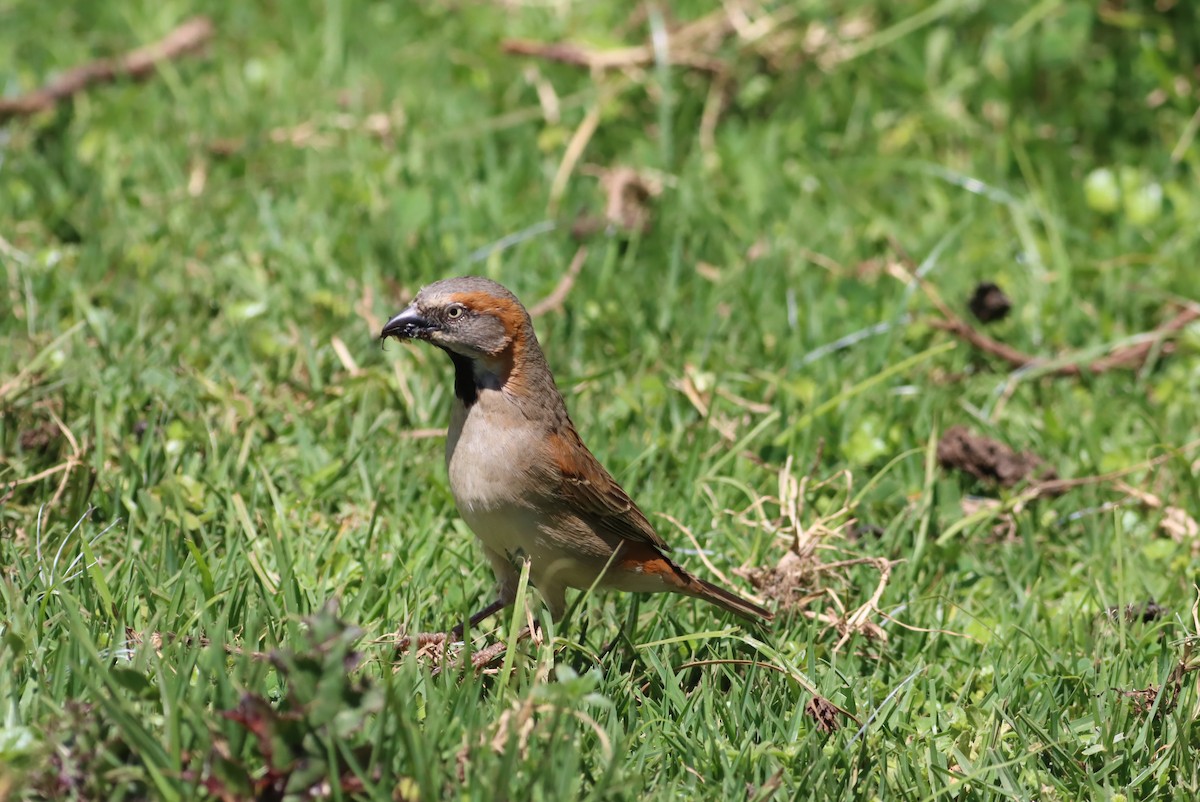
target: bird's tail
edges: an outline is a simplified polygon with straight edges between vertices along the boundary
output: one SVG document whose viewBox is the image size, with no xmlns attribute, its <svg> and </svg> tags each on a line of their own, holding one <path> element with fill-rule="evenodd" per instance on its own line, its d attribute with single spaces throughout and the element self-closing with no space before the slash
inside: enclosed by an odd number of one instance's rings
<svg viewBox="0 0 1200 802">
<path fill-rule="evenodd" d="M 685 591 L 689 595 L 699 598 L 749 620 L 768 622 L 773 621 L 774 613 L 730 591 L 692 575 Z"/>
</svg>

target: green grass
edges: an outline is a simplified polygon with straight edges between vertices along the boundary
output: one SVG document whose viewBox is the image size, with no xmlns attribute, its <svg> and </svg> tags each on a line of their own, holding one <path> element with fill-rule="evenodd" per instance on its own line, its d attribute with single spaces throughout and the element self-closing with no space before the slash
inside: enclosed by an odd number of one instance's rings
<svg viewBox="0 0 1200 802">
<path fill-rule="evenodd" d="M 799 3 L 779 62 L 731 39 L 720 50 L 736 81 L 709 153 L 698 137 L 709 78 L 679 67 L 593 80 L 584 70 L 501 54 L 504 37 L 634 45 L 659 18 L 615 32 L 635 8 L 585 3 L 121 3 L 59 4 L 22 0 L 0 8 L 0 87 L 13 96 L 73 65 L 156 39 L 198 9 L 213 16 L 219 32 L 207 55 L 176 61 L 149 82 L 96 88 L 51 112 L 0 128 L 0 700 L 0 798 L 183 799 L 288 777 L 296 799 L 328 778 L 332 799 L 1194 799 L 1199 793 L 1196 675 L 1185 676 L 1177 707 L 1145 714 L 1117 691 L 1162 685 L 1189 651 L 1200 566 L 1195 544 L 1164 535 L 1163 513 L 1102 482 L 1020 506 L 1009 538 L 994 537 L 995 517 L 965 516 L 962 499 L 997 492 L 935 466 L 930 445 L 959 422 L 1042 456 L 1066 478 L 1134 468 L 1126 481 L 1199 518 L 1196 449 L 1136 468 L 1197 438 L 1200 337 L 1194 327 L 1143 369 L 1070 379 L 1018 376 L 924 323 L 933 310 L 923 293 L 881 271 L 901 243 L 943 297 L 960 310 L 977 280 L 997 280 L 1015 301 L 1013 317 L 988 331 L 1030 354 L 1093 353 L 1153 327 L 1196 290 L 1200 219 L 1200 149 L 1195 145 L 1200 21 L 1189 3 L 972 3 Z M 583 436 L 698 573 L 707 571 L 663 513 L 688 524 L 720 570 L 776 563 L 787 543 L 728 514 L 770 494 L 789 455 L 797 478 L 812 469 L 802 522 L 831 514 L 848 499 L 844 482 L 812 485 L 843 470 L 853 476 L 854 516 L 883 532 L 838 542 L 849 557 L 898 559 L 874 617 L 887 639 L 849 638 L 800 616 L 758 633 L 679 597 L 642 600 L 626 651 L 594 658 L 634 610 L 630 596 L 596 595 L 543 642 L 510 651 L 511 671 L 481 676 L 392 655 L 390 633 L 444 630 L 491 597 L 491 577 L 449 496 L 440 439 L 403 436 L 446 423 L 450 367 L 431 349 L 378 346 L 378 325 L 428 280 L 471 271 L 498 278 L 530 303 L 550 293 L 578 247 L 568 232 L 577 214 L 603 211 L 599 182 L 576 169 L 553 216 L 549 189 L 575 128 L 597 103 L 601 121 L 582 162 L 659 170 L 669 179 L 645 234 L 592 236 L 584 268 L 564 307 L 536 325 Z M 879 575 L 865 564 L 826 579 L 851 610 L 871 597 Z M 859 719 L 827 734 L 804 712 L 813 688 Z M 1111 623 L 1105 610 L 1154 597 L 1168 612 L 1153 623 Z M 1088 176 L 1105 167 L 1125 182 L 1114 211 L 1084 191 Z M 545 119 L 530 69 L 560 97 L 561 120 Z M 270 134 L 308 122 L 320 138 L 295 147 Z M 686 374 L 709 400 L 707 421 L 678 389 Z M 475 634 L 474 649 L 510 635 L 507 616 Z M 829 354 L 816 349 L 883 322 L 885 330 Z M 353 122 L 386 113 L 393 133 L 379 139 Z M 667 21 L 696 19 L 710 7 L 673 2 Z M 495 244 L 548 219 L 557 225 L 500 250 Z M 847 46 L 822 45 L 817 26 L 854 37 Z M 717 389 L 766 405 L 746 410 Z M 710 422 L 731 422 L 733 445 Z"/>
</svg>

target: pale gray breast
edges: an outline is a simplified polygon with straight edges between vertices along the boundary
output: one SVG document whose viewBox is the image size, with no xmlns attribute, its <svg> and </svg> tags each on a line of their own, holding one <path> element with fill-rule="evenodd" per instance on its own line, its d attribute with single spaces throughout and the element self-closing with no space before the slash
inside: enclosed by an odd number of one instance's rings
<svg viewBox="0 0 1200 802">
<path fill-rule="evenodd" d="M 481 390 L 475 404 L 468 408 L 456 399 L 452 410 L 446 453 L 451 487 L 460 515 L 484 545 L 515 563 L 521 557 L 531 558 L 533 583 L 540 588 L 587 587 L 611 555 L 614 544 L 598 533 L 587 521 L 572 512 L 558 495 L 561 476 L 556 475 L 552 455 L 546 453 L 546 423 L 535 424 L 501 391 Z"/>
<path fill-rule="evenodd" d="M 544 459 L 539 456 L 544 434 L 500 391 L 483 389 L 469 408 L 456 398 L 453 404 L 446 446 L 446 458 L 451 489 L 460 511 L 469 522 L 473 514 L 513 507 L 525 507 L 544 490 Z"/>
</svg>

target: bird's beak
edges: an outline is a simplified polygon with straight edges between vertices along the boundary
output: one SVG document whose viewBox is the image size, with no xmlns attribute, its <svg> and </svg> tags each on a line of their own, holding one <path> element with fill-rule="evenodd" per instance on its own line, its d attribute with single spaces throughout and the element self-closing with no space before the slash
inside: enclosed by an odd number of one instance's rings
<svg viewBox="0 0 1200 802">
<path fill-rule="evenodd" d="M 381 334 L 381 340 L 391 336 L 401 339 L 425 338 L 429 333 L 436 329 L 436 325 L 420 314 L 414 305 L 410 306 L 390 319 L 383 328 Z"/>
</svg>

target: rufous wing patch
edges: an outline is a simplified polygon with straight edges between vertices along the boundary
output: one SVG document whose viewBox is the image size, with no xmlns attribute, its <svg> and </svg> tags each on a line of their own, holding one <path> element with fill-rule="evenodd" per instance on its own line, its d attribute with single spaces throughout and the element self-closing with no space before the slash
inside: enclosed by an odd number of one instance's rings
<svg viewBox="0 0 1200 802">
<path fill-rule="evenodd" d="M 666 552 L 671 548 L 657 533 L 641 511 L 587 448 L 573 427 L 569 426 L 565 430 L 549 435 L 549 450 L 556 462 L 561 474 L 561 493 L 584 517 L 590 525 L 631 541 L 645 543 Z"/>
<path fill-rule="evenodd" d="M 634 573 L 660 578 L 667 585 L 682 588 L 688 585 L 690 578 L 684 571 L 663 555 L 653 545 L 643 542 L 626 541 L 621 544 L 616 563 L 617 570 L 621 572 Z"/>
</svg>

